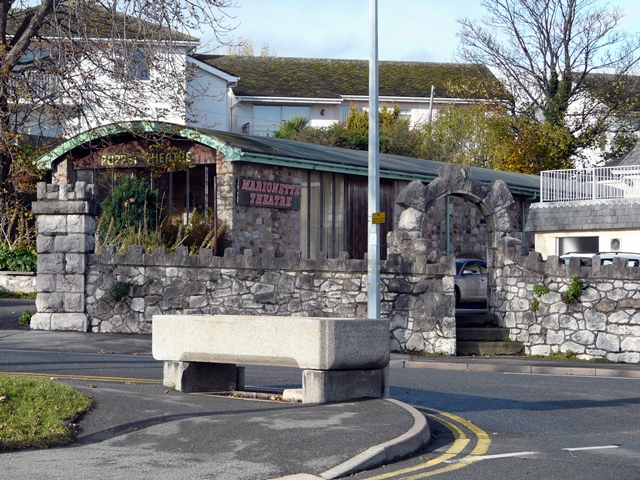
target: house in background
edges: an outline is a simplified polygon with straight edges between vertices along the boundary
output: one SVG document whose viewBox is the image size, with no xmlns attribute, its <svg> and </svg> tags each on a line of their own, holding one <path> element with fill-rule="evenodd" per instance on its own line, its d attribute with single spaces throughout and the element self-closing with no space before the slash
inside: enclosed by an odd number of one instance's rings
<svg viewBox="0 0 640 480">
<path fill-rule="evenodd" d="M 640 252 L 640 144 L 623 159 L 616 164 L 602 167 L 548 171 L 540 172 L 540 202 L 531 204 L 528 215 L 526 230 L 535 235 L 535 249 L 545 258 L 550 255 L 561 255 L 571 252 L 587 253 L 608 252 Z"/>
<path fill-rule="evenodd" d="M 192 55 L 189 60 L 202 69 L 196 76 L 216 86 L 210 90 L 212 98 L 220 98 L 220 106 L 228 106 L 228 118 L 222 118 L 215 124 L 210 123 L 210 112 L 214 107 L 211 100 L 201 99 L 193 104 L 195 121 L 192 125 L 260 136 L 272 136 L 281 123 L 295 116 L 308 118 L 312 127 L 325 127 L 345 120 L 351 108 L 368 109 L 368 60 L 354 60 L 206 55 Z M 400 108 L 401 115 L 409 119 L 412 125 L 427 121 L 436 116 L 439 110 L 451 104 L 466 105 L 484 101 L 497 101 L 507 99 L 507 94 L 502 85 L 485 65 L 381 61 L 379 65 L 379 98 L 381 105 Z M 228 99 L 221 93 L 224 81 L 229 82 Z"/>
<path fill-rule="evenodd" d="M 239 80 L 238 76 L 233 75 L 199 60 L 196 56 L 187 56 L 186 60 L 190 74 L 190 80 L 187 85 L 187 94 L 190 104 L 189 114 L 186 125 L 223 131 L 231 131 L 232 124 L 231 117 L 232 98 L 230 94 L 237 85 Z"/>
<path fill-rule="evenodd" d="M 113 12 L 95 2 L 80 2 L 73 6 L 64 1 L 41 27 L 38 35 L 32 39 L 3 89 L 8 105 L 12 127 L 19 133 L 33 137 L 58 138 L 70 138 L 81 132 L 112 123 L 140 119 L 186 124 L 189 115 L 190 98 L 187 94 L 187 86 L 191 80 L 188 57 L 200 44 L 200 39 L 143 21 L 136 17 L 120 12 Z M 23 23 L 32 17 L 35 7 L 10 10 L 6 27 L 8 36 L 20 35 Z"/>
</svg>

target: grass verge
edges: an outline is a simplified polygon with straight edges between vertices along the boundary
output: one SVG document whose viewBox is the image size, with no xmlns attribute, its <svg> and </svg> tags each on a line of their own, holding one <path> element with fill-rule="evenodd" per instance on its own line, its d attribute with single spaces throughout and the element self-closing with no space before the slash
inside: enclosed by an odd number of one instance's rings
<svg viewBox="0 0 640 480">
<path fill-rule="evenodd" d="M 25 299 L 36 299 L 36 292 L 12 292 L 0 289 L 0 298 L 4 298 Z"/>
<path fill-rule="evenodd" d="M 79 391 L 60 383 L 49 380 L 0 374 L 0 450 L 6 450 L 37 447 L 41 448 L 65 445 L 71 442 L 76 435 L 75 426 L 71 421 L 79 415 L 88 411 L 91 406 L 91 400 Z"/>
</svg>

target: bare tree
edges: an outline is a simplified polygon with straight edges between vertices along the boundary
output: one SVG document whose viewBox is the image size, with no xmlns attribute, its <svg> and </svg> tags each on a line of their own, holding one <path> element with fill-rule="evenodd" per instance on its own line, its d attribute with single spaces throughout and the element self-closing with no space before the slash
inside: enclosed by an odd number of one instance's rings
<svg viewBox="0 0 640 480">
<path fill-rule="evenodd" d="M 458 21 L 462 27 L 458 35 L 461 41 L 460 55 L 465 61 L 485 64 L 498 71 L 513 97 L 512 112 L 568 129 L 575 139 L 568 153 L 573 156 L 584 148 L 594 146 L 611 124 L 613 118 L 623 118 L 624 114 L 637 108 L 637 78 L 632 77 L 640 59 L 640 36 L 627 34 L 619 29 L 622 13 L 619 9 L 599 4 L 598 0 L 483 0 L 482 4 L 488 13 L 479 21 L 466 18 Z"/>
<path fill-rule="evenodd" d="M 227 55 L 242 56 L 249 56 L 251 57 L 255 56 L 253 41 L 250 39 L 245 39 L 241 37 L 236 41 L 232 42 L 227 45 Z M 262 57 L 277 57 L 277 52 L 272 51 L 268 43 L 264 43 L 261 48 L 260 55 Z"/>
<path fill-rule="evenodd" d="M 200 43 L 190 32 L 212 30 L 220 42 L 232 28 L 229 7 L 234 7 L 233 0 L 42 0 L 0 0 L 0 188 L 6 192 L 11 165 L 17 161 L 23 149 L 15 146 L 23 144 L 26 135 L 45 137 L 68 136 L 86 129 L 107 123 L 133 119 L 184 119 L 188 113 L 187 87 L 189 72 L 185 56 Z"/>
</svg>

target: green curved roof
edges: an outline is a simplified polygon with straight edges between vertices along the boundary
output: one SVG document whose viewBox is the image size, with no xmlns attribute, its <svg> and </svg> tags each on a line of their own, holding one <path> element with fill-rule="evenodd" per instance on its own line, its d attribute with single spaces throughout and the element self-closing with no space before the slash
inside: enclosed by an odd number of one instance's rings
<svg viewBox="0 0 640 480">
<path fill-rule="evenodd" d="M 342 95 L 368 95 L 369 62 L 365 60 L 322 59 L 249 56 L 194 55 L 198 60 L 240 78 L 233 90 L 236 96 L 291 97 L 314 98 L 338 98 Z M 435 86 L 435 96 L 441 98 L 490 99 L 507 99 L 508 95 L 503 86 L 485 65 L 395 61 L 379 61 L 379 95 L 385 96 L 429 98 L 431 94 L 431 86 Z"/>
<path fill-rule="evenodd" d="M 368 152 L 280 139 L 225 132 L 207 129 L 197 129 L 168 123 L 140 121 L 109 125 L 85 132 L 63 143 L 40 159 L 49 166 L 64 157 L 75 149 L 99 140 L 103 137 L 125 133 L 146 132 L 160 132 L 201 143 L 222 152 L 228 161 L 243 161 L 325 171 L 331 171 L 366 176 L 368 171 Z M 430 181 L 438 176 L 438 169 L 446 163 L 394 155 L 380 154 L 379 159 L 380 176 L 384 178 Z M 507 184 L 512 192 L 535 196 L 539 193 L 539 176 L 471 167 L 471 177 L 487 184 L 495 180 L 502 180 Z"/>
</svg>

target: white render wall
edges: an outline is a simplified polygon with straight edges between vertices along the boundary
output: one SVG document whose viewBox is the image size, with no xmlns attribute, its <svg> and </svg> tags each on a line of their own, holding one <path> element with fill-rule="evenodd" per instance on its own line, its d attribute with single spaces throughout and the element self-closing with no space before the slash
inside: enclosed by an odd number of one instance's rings
<svg viewBox="0 0 640 480">
<path fill-rule="evenodd" d="M 84 117 L 68 122 L 63 133 L 67 137 L 71 137 L 89 129 L 108 124 L 134 120 L 164 121 L 179 124 L 185 124 L 187 112 L 186 91 L 186 47 L 177 47 L 175 52 L 158 52 L 159 63 L 149 67 L 149 80 L 140 80 L 134 83 L 123 83 L 104 73 L 95 77 L 91 82 L 101 86 L 94 91 L 94 99 L 85 99 Z M 81 74 L 91 78 L 91 74 L 96 73 L 92 62 L 87 62 L 86 67 L 87 71 Z"/>
<path fill-rule="evenodd" d="M 618 251 L 625 252 L 638 252 L 640 245 L 640 231 L 636 230 L 587 230 L 583 231 L 562 231 L 547 233 L 535 233 L 535 249 L 542 254 L 544 259 L 552 255 L 558 255 L 557 248 L 557 239 L 569 237 L 599 237 L 599 246 L 598 250 L 601 252 L 607 252 L 611 251 L 611 240 L 616 239 L 620 239 L 620 247 Z"/>
<path fill-rule="evenodd" d="M 227 80 L 213 73 L 199 67 L 198 63 L 189 61 L 189 68 L 193 70 L 193 77 L 187 86 L 187 97 L 192 106 L 189 110 L 189 117 L 186 123 L 192 126 L 224 131 L 231 131 L 231 118 L 230 113 L 231 99 L 229 93 Z"/>
</svg>

